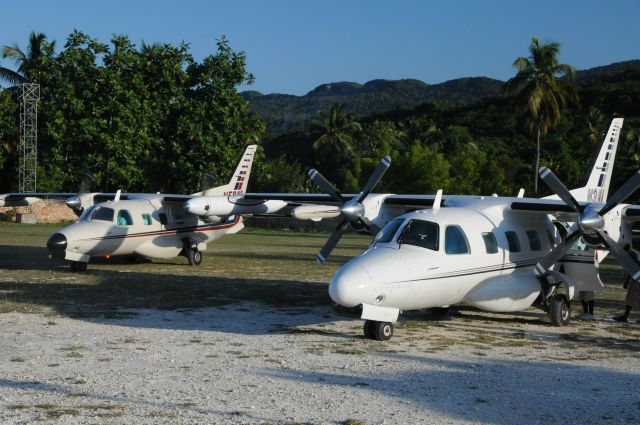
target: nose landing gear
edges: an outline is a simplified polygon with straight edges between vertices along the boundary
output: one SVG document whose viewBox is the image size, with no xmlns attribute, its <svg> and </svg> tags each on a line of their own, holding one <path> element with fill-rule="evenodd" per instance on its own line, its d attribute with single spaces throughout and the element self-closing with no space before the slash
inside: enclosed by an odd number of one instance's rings
<svg viewBox="0 0 640 425">
<path fill-rule="evenodd" d="M 381 341 L 386 341 L 390 339 L 393 335 L 393 324 L 389 322 L 383 322 L 371 320 L 366 320 L 364 324 L 364 335 L 366 338 Z"/>
</svg>

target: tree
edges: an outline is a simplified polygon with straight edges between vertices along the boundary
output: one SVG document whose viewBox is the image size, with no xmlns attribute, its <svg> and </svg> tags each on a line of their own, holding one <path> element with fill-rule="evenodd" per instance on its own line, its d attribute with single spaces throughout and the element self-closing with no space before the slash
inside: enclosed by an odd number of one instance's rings
<svg viewBox="0 0 640 425">
<path fill-rule="evenodd" d="M 560 64 L 558 58 L 560 47 L 559 43 L 540 44 L 538 37 L 534 37 L 529 47 L 530 57 L 519 57 L 514 61 L 513 66 L 517 71 L 516 75 L 507 82 L 505 87 L 508 93 L 515 93 L 527 115 L 527 126 L 536 138 L 536 155 L 534 175 L 534 191 L 537 195 L 538 185 L 538 170 L 540 162 L 540 138 L 546 134 L 559 123 L 563 110 L 570 101 L 577 100 L 573 84 L 562 77 L 572 80 L 575 71 L 570 65 Z"/>
<path fill-rule="evenodd" d="M 55 46 L 55 41 L 49 43 L 46 39 L 46 35 L 42 33 L 36 33 L 32 31 L 29 37 L 29 49 L 23 52 L 16 43 L 10 46 L 4 45 L 0 51 L 0 55 L 4 59 L 10 59 L 18 69 L 14 70 L 0 66 L 0 78 L 11 84 L 16 85 L 27 82 L 33 82 L 38 83 L 41 79 L 41 66 L 43 57 L 52 54 Z"/>
<path fill-rule="evenodd" d="M 594 145 L 602 138 L 602 135 L 605 124 L 605 118 L 601 111 L 597 108 L 592 106 L 589 109 L 586 120 L 588 137 L 591 143 Z"/>
<path fill-rule="evenodd" d="M 317 127 L 324 133 L 314 141 L 313 147 L 317 150 L 326 149 L 338 154 L 339 158 L 349 158 L 353 152 L 353 142 L 352 133 L 363 130 L 361 124 L 354 119 L 353 115 L 344 112 L 344 104 L 333 104 L 328 114 L 322 111 L 319 114 L 323 122 Z"/>
</svg>

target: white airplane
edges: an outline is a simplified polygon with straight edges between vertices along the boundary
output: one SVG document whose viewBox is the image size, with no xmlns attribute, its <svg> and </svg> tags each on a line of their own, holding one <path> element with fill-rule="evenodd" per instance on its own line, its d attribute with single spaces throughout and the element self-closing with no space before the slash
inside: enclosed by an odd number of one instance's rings
<svg viewBox="0 0 640 425">
<path fill-rule="evenodd" d="M 69 260 L 73 270 L 84 271 L 91 257 L 138 256 L 161 258 L 171 258 L 181 255 L 187 256 L 190 265 L 201 265 L 206 244 L 228 234 L 236 233 L 243 228 L 242 218 L 237 214 L 226 214 L 220 217 L 209 216 L 204 221 L 188 211 L 184 204 L 194 197 L 215 195 L 223 197 L 237 195 L 245 192 L 249 179 L 256 146 L 252 145 L 247 147 L 231 179 L 228 184 L 190 195 L 146 194 L 123 194 L 85 193 L 66 198 L 66 204 L 76 211 L 83 211 L 77 222 L 61 229 L 50 236 L 47 245 L 52 258 Z M 59 199 L 67 194 L 10 194 L 4 196 L 4 202 L 11 204 L 29 203 L 43 195 Z M 254 202 L 245 209 L 255 213 L 273 212 L 286 205 L 283 201 L 269 200 L 261 203 Z"/>
<path fill-rule="evenodd" d="M 435 195 L 399 195 L 370 193 L 390 166 L 390 158 L 384 157 L 361 192 L 356 195 L 342 195 L 315 169 L 308 174 L 327 194 L 243 194 L 232 198 L 236 202 L 281 200 L 297 206 L 291 214 L 300 219 L 318 219 L 342 215 L 343 219 L 317 256 L 318 262 L 324 262 L 348 226 L 377 235 L 369 249 L 344 265 L 334 274 L 329 286 L 330 296 L 337 304 L 348 307 L 361 306 L 365 337 L 381 340 L 389 339 L 401 311 L 445 307 L 464 302 L 485 310 L 497 312 L 519 311 L 534 305 L 546 311 L 554 325 L 566 325 L 571 318 L 570 301 L 576 290 L 597 290 L 603 287 L 598 274 L 598 264 L 610 250 L 634 279 L 640 279 L 640 268 L 618 244 L 633 243 L 634 249 L 640 249 L 640 239 L 632 240 L 632 223 L 640 218 L 640 207 L 621 204 L 640 186 L 639 171 L 607 201 L 608 188 L 623 120 L 617 117 L 612 123 L 590 169 L 586 186 L 570 191 L 546 168 L 540 169 L 540 176 L 558 196 L 543 199 L 518 197 L 442 196 L 441 190 Z M 189 200 L 190 210 L 196 214 L 217 214 L 224 199 L 219 197 L 203 197 Z M 574 230 L 560 242 L 558 231 L 564 231 L 563 222 L 575 222 Z M 593 249 L 582 252 L 568 251 L 580 238 Z M 330 204 L 338 205 L 305 205 L 309 203 Z"/>
</svg>

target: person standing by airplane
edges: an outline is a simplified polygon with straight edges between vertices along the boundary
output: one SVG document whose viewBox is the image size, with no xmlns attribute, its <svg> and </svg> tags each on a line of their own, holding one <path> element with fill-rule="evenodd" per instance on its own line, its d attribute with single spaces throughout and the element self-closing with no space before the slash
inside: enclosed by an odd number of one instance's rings
<svg viewBox="0 0 640 425">
<path fill-rule="evenodd" d="M 626 304 L 625 312 L 621 315 L 613 317 L 613 320 L 620 322 L 628 322 L 628 318 L 633 308 L 640 309 L 640 283 L 636 281 L 628 274 L 623 287 L 628 288 L 625 300 L 625 306 Z M 623 249 L 628 252 L 633 259 L 638 263 L 638 257 L 636 252 L 632 250 L 630 245 L 626 244 Z"/>
<path fill-rule="evenodd" d="M 594 291 L 579 291 L 579 297 L 583 308 L 583 312 L 575 317 L 581 320 L 595 320 L 594 311 L 595 299 L 595 295 Z"/>
</svg>

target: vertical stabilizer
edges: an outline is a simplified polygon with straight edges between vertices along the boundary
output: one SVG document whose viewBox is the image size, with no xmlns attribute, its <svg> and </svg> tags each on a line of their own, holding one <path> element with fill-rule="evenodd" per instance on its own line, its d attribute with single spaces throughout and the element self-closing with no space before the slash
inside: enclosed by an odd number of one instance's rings
<svg viewBox="0 0 640 425">
<path fill-rule="evenodd" d="M 585 186 L 570 191 L 577 201 L 604 203 L 607 201 L 608 193 L 612 175 L 620 134 L 623 124 L 623 118 L 614 118 L 602 143 L 599 150 L 595 155 L 588 173 Z"/>
<path fill-rule="evenodd" d="M 213 188 L 208 189 L 204 191 L 193 194 L 195 196 L 204 196 L 225 195 L 223 196 L 236 195 L 245 193 L 249 180 L 252 165 L 255 153 L 257 149 L 257 145 L 248 145 L 237 166 L 228 184 Z"/>
</svg>

